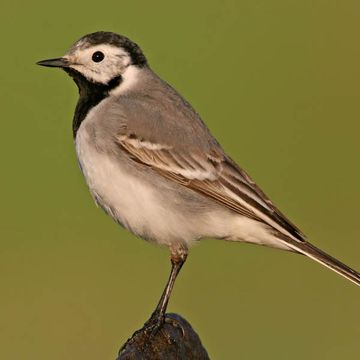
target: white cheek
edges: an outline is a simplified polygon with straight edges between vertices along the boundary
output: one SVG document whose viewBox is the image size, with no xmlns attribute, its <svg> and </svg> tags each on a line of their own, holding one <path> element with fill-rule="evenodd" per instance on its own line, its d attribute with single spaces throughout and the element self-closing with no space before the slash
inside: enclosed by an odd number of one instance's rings
<svg viewBox="0 0 360 360">
<path fill-rule="evenodd" d="M 73 63 L 71 67 L 82 74 L 91 81 L 106 84 L 115 77 L 121 75 L 130 64 L 131 60 L 128 54 L 121 49 L 107 45 L 101 45 L 83 50 L 79 49 L 68 57 L 69 61 Z M 98 63 L 92 61 L 92 54 L 97 51 L 102 51 L 105 55 L 105 59 Z"/>
<path fill-rule="evenodd" d="M 119 63 L 105 62 L 101 64 L 92 64 L 90 63 L 86 65 L 76 65 L 70 66 L 74 69 L 82 74 L 88 79 L 92 81 L 104 84 L 108 83 L 112 79 L 117 76 L 120 75 L 123 70 L 123 64 Z"/>
<path fill-rule="evenodd" d="M 114 95 L 116 96 L 127 92 L 127 91 L 135 86 L 139 78 L 141 70 L 135 66 L 133 65 L 128 65 L 122 74 L 122 79 L 123 79 L 120 85 L 111 91 L 110 94 Z"/>
</svg>

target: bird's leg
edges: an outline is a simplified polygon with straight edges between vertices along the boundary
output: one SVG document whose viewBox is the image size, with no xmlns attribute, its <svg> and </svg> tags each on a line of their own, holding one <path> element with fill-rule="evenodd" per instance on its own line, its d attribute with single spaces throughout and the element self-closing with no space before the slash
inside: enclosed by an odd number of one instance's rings
<svg viewBox="0 0 360 360">
<path fill-rule="evenodd" d="M 158 330 L 165 320 L 165 315 L 170 296 L 176 279 L 182 267 L 186 260 L 188 252 L 187 248 L 184 246 L 171 247 L 171 272 L 168 281 L 164 290 L 157 306 L 155 310 L 152 314 L 150 318 L 146 323 L 145 326 L 151 328 L 151 332 Z"/>
</svg>

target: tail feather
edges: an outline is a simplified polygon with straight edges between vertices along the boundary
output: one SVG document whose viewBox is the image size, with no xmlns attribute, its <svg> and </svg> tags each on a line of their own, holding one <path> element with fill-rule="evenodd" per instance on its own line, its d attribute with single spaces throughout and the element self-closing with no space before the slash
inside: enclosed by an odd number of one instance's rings
<svg viewBox="0 0 360 360">
<path fill-rule="evenodd" d="M 321 264 L 326 267 L 339 274 L 359 286 L 360 286 L 360 273 L 351 268 L 323 251 L 319 249 L 310 243 L 305 241 L 304 242 L 300 242 L 287 237 L 286 240 L 282 239 L 290 248 L 297 252 L 305 255 Z"/>
</svg>

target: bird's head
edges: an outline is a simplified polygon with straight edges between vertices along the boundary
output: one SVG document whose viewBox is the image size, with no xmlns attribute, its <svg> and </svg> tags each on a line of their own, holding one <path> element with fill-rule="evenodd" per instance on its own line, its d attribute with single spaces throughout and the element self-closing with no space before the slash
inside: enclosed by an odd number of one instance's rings
<svg viewBox="0 0 360 360">
<path fill-rule="evenodd" d="M 92 83 L 99 86 L 106 86 L 117 80 L 121 79 L 129 69 L 138 68 L 136 69 L 147 67 L 147 61 L 139 46 L 124 36 L 109 32 L 96 32 L 84 36 L 77 41 L 63 57 L 39 61 L 37 64 L 42 66 L 62 68 L 72 76 L 80 88 L 83 82 Z"/>
</svg>

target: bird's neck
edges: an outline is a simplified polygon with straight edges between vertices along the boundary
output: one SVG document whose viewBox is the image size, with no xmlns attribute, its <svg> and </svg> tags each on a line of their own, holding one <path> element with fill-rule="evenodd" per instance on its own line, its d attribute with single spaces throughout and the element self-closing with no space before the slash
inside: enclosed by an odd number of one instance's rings
<svg viewBox="0 0 360 360">
<path fill-rule="evenodd" d="M 79 92 L 79 99 L 75 111 L 73 119 L 73 137 L 75 138 L 78 130 L 82 122 L 86 117 L 90 110 L 97 105 L 108 96 L 110 91 L 119 85 L 122 81 L 121 75 L 118 76 L 109 81 L 107 84 L 95 83 L 88 80 L 81 74 L 74 70 L 68 68 L 67 73 L 72 77 L 76 84 L 78 88 Z"/>
</svg>

